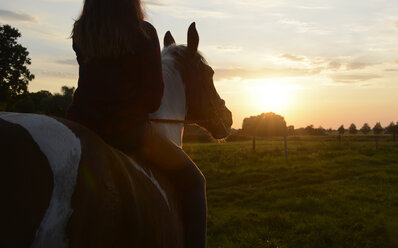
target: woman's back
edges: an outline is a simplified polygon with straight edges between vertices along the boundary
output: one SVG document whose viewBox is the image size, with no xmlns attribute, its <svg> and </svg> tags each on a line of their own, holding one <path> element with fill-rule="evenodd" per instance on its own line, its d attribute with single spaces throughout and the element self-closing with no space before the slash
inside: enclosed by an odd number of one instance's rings
<svg viewBox="0 0 398 248">
<path fill-rule="evenodd" d="M 141 161 L 145 161 L 148 166 L 160 172 L 172 186 L 181 209 L 181 220 L 184 230 L 184 247 L 201 248 L 205 247 L 206 233 L 206 204 L 204 176 L 182 149 L 164 138 L 151 129 L 148 114 L 157 110 L 160 105 L 164 87 L 163 82 L 159 41 L 155 30 L 152 25 L 143 21 L 143 17 L 140 0 L 85 0 L 82 14 L 74 25 L 73 36 L 74 49 L 79 63 L 79 78 L 78 87 L 75 93 L 73 102 L 67 114 L 68 118 L 89 128 L 98 134 L 108 144 Z M 198 34 L 197 38 L 196 49 L 198 44 Z"/>
<path fill-rule="evenodd" d="M 67 117 L 82 124 L 96 132 L 106 140 L 108 135 L 112 135 L 110 132 L 115 129 L 119 129 L 123 131 L 127 129 L 131 132 L 135 129 L 139 132 L 148 120 L 148 114 L 157 110 L 160 104 L 163 93 L 163 81 L 161 67 L 161 57 L 158 37 L 154 27 L 146 21 L 143 25 L 149 38 L 139 44 L 134 53 L 126 53 L 116 57 L 102 58 L 94 58 L 88 59 L 80 49 L 80 47 L 74 42 L 73 47 L 76 53 L 79 66 L 79 76 L 78 87 L 75 93 L 72 105 L 68 112 Z"/>
</svg>

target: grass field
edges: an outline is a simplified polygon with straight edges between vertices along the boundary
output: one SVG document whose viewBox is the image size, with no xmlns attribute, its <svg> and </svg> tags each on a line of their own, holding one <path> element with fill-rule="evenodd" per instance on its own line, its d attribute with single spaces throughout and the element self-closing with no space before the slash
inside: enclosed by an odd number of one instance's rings
<svg viewBox="0 0 398 248">
<path fill-rule="evenodd" d="M 289 159 L 286 163 L 283 154 L 283 143 L 281 139 L 258 140 L 256 153 L 251 150 L 251 142 L 211 143 L 184 143 L 184 149 L 200 167 L 207 179 L 209 215 L 208 224 L 208 244 L 210 248 L 231 247 L 301 247 L 362 247 L 398 247 L 398 142 L 393 142 L 386 138 L 379 142 L 379 149 L 376 153 L 374 139 L 369 137 L 345 137 L 340 144 L 335 138 L 313 138 L 298 137 L 289 139 Z"/>
</svg>

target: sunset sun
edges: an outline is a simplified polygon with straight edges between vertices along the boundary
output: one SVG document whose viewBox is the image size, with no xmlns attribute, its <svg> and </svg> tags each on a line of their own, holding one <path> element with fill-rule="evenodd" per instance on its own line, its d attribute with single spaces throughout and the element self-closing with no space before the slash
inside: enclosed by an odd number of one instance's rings
<svg viewBox="0 0 398 248">
<path fill-rule="evenodd" d="M 259 87 L 258 92 L 256 92 L 256 102 L 262 107 L 264 107 L 273 110 L 273 109 L 277 109 L 285 105 L 288 100 L 288 93 L 286 88 L 278 86 L 279 85 L 267 85 L 269 86 Z"/>
<path fill-rule="evenodd" d="M 272 111 L 279 111 L 284 108 L 285 108 L 290 104 L 292 99 L 291 91 L 297 88 L 280 80 L 266 80 L 259 80 L 253 84 L 250 88 L 252 99 L 251 98 L 252 103 L 255 107 L 263 110 Z"/>
</svg>

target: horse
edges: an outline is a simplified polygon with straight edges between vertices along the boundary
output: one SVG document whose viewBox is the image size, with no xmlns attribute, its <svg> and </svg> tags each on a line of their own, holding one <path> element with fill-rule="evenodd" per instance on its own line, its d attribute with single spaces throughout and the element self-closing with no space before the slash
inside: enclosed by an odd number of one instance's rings
<svg viewBox="0 0 398 248">
<path fill-rule="evenodd" d="M 139 162 L 134 158 L 108 145 L 96 134 L 83 126 L 66 119 L 35 114 L 0 112 L 0 159 L 1 169 L 0 180 L 1 184 L 0 191 L 2 199 L 0 206 L 0 247 L 171 247 L 175 248 L 183 247 L 184 228 L 180 216 L 181 209 L 176 200 L 172 188 L 162 173 Z M 173 37 L 169 31 L 165 34 L 162 60 L 165 88 L 160 108 L 150 116 L 153 128 L 167 139 L 181 147 L 184 124 L 196 124 L 209 131 L 215 139 L 226 138 L 232 124 L 232 115 L 216 91 L 213 81 L 213 70 L 198 51 L 199 35 L 193 22 L 188 30 L 188 45 L 176 45 Z"/>
</svg>

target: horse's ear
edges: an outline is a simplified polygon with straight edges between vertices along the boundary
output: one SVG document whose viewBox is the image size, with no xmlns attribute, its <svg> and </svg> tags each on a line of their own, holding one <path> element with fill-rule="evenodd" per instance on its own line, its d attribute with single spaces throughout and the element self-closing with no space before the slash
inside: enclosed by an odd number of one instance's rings
<svg viewBox="0 0 398 248">
<path fill-rule="evenodd" d="M 168 47 L 168 46 L 176 44 L 176 43 L 170 31 L 167 31 L 166 35 L 165 33 L 164 42 L 164 47 Z"/>
<path fill-rule="evenodd" d="M 199 35 L 196 29 L 196 26 L 194 21 L 190 26 L 188 30 L 188 49 L 194 54 L 196 54 L 198 50 L 199 40 Z"/>
</svg>

